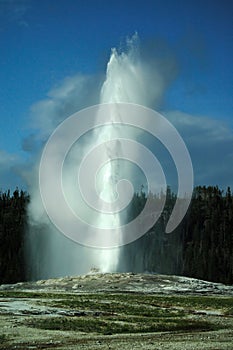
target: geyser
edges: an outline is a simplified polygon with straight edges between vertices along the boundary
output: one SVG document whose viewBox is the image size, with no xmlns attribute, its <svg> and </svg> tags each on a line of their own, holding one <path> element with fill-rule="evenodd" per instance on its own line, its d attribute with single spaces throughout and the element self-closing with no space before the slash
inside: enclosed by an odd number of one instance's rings
<svg viewBox="0 0 233 350">
<path fill-rule="evenodd" d="M 119 53 L 113 48 L 107 67 L 106 76 L 99 92 L 96 84 L 90 85 L 90 76 L 86 79 L 78 77 L 65 81 L 64 85 L 50 93 L 50 99 L 39 103 L 34 108 L 36 116 L 41 115 L 50 127 L 49 132 L 52 132 L 59 122 L 85 105 L 96 104 L 126 102 L 139 104 L 153 108 L 160 98 L 163 88 L 163 84 L 156 67 L 145 63 L 140 56 L 138 48 L 138 38 L 135 34 L 127 43 L 127 51 Z M 47 216 L 42 204 L 36 178 L 39 167 L 35 166 L 34 179 L 31 183 L 31 202 L 28 210 L 29 216 L 29 231 L 27 239 L 27 249 L 28 271 L 29 277 L 34 279 L 86 273 L 94 267 L 104 272 L 116 272 L 119 268 L 119 256 L 120 248 L 108 249 L 97 249 L 81 246 L 62 235 L 53 225 Z M 120 159 L 121 153 L 121 137 L 123 132 L 121 128 L 114 125 L 108 127 L 97 130 L 88 135 L 71 150 L 64 171 L 64 186 L 68 200 L 72 202 L 75 210 L 79 210 L 82 206 L 79 202 L 80 194 L 78 196 L 75 189 L 76 183 L 74 176 L 74 170 L 81 161 L 82 157 L 93 145 L 114 139 Z M 99 172 L 99 194 L 101 199 L 110 202 L 114 202 L 116 195 L 116 184 L 127 171 L 118 161 L 111 162 L 111 150 L 107 146 L 105 150 L 109 160 Z M 100 214 L 93 215 L 94 224 L 103 227 L 120 227 L 121 219 L 119 214 L 104 215 Z M 114 122 L 119 117 L 116 112 L 108 117 Z M 44 138 L 47 130 L 40 124 L 41 134 Z M 92 98 L 90 102 L 87 97 L 87 88 Z M 81 101 L 81 95 L 84 90 L 85 102 Z M 131 130 L 131 137 L 136 138 L 136 132 Z M 58 213 L 62 216 L 59 212 L 59 203 L 55 203 Z M 78 103 L 75 97 L 77 93 Z M 120 261 L 123 267 L 124 262 Z"/>
</svg>

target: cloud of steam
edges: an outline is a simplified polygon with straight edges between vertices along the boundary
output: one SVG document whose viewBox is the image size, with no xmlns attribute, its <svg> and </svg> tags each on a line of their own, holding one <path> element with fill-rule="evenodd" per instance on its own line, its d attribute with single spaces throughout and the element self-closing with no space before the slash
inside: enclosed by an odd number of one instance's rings
<svg viewBox="0 0 233 350">
<path fill-rule="evenodd" d="M 63 82 L 58 86 L 49 91 L 47 95 L 47 98 L 35 104 L 31 107 L 31 127 L 37 130 L 37 134 L 41 138 L 47 138 L 61 122 L 74 113 L 82 109 L 98 103 L 99 101 L 100 88 L 103 77 L 99 76 L 87 76 L 78 74 L 72 77 L 65 78 Z"/>
<path fill-rule="evenodd" d="M 68 77 L 58 86 L 52 89 L 48 94 L 47 98 L 33 105 L 31 109 L 31 125 L 35 130 L 35 134 L 24 141 L 24 149 L 32 150 L 32 154 L 35 159 L 29 190 L 31 197 L 31 203 L 29 207 L 29 235 L 27 245 L 30 269 L 29 275 L 34 278 L 41 278 L 68 274 L 87 273 L 91 267 L 100 265 L 100 251 L 89 248 L 82 247 L 72 242 L 60 234 L 49 220 L 44 210 L 41 200 L 38 184 L 38 165 L 41 149 L 49 136 L 60 123 L 69 116 L 82 109 L 101 102 L 112 102 L 112 96 L 122 93 L 122 97 L 117 95 L 118 102 L 126 98 L 128 102 L 132 102 L 150 106 L 159 105 L 164 88 L 163 79 L 154 65 L 142 61 L 132 42 L 128 41 L 128 54 L 122 53 L 117 57 L 116 50 L 110 60 L 118 59 L 118 65 L 111 65 L 111 60 L 108 65 L 107 80 L 103 86 L 104 75 L 94 76 L 86 76 L 79 74 L 73 77 Z M 79 163 L 83 153 L 87 152 L 87 145 L 91 136 L 87 136 L 82 142 L 75 145 L 67 160 L 64 176 L 68 194 L 71 198 L 75 193 L 70 175 L 77 163 Z M 116 79 L 116 74 L 110 71 L 115 66 L 117 70 L 118 81 L 111 82 L 111 75 Z M 113 86 L 119 90 L 112 91 Z M 105 87 L 105 93 L 102 92 Z M 75 197 L 72 202 L 75 203 Z"/>
<path fill-rule="evenodd" d="M 87 76 L 80 74 L 67 78 L 58 86 L 49 91 L 47 98 L 33 105 L 31 109 L 31 126 L 36 131 L 23 142 L 24 149 L 30 152 L 33 164 L 27 176 L 31 198 L 31 203 L 29 209 L 29 232 L 27 244 L 27 249 L 29 272 L 30 278 L 45 278 L 57 276 L 87 273 L 93 267 L 99 264 L 100 251 L 86 247 L 82 247 L 68 239 L 58 232 L 46 215 L 40 196 L 38 182 L 38 169 L 41 152 L 45 143 L 50 135 L 58 125 L 70 115 L 86 107 L 103 102 L 115 102 L 114 98 L 117 96 L 117 101 L 138 103 L 156 109 L 160 106 L 165 92 L 170 81 L 175 75 L 175 66 L 173 58 L 163 52 L 162 56 L 150 55 L 148 48 L 140 53 L 139 47 L 128 41 L 128 54 L 122 53 L 118 56 L 115 50 L 107 67 L 106 78 L 104 73 L 97 76 Z M 229 160 L 232 160 L 233 133 L 226 127 L 222 126 L 220 122 L 203 117 L 196 117 L 177 111 L 172 111 L 165 114 L 178 130 L 186 142 L 191 154 L 197 184 L 205 184 L 217 183 L 221 185 L 221 180 L 232 184 L 232 177 L 228 168 Z M 69 195 L 74 196 L 73 188 L 74 184 L 71 180 L 70 173 L 86 151 L 90 136 L 86 136 L 81 144 L 75 145 L 68 158 L 65 176 Z M 216 162 L 220 160 L 225 171 L 225 175 L 218 173 L 220 166 L 216 167 Z M 116 64 L 112 64 L 111 60 L 118 60 L 118 69 L 117 73 L 111 70 L 116 68 Z M 215 147 L 218 153 L 212 152 Z M 114 76 L 114 83 L 110 80 Z M 166 172 L 170 170 L 169 165 Z"/>
</svg>

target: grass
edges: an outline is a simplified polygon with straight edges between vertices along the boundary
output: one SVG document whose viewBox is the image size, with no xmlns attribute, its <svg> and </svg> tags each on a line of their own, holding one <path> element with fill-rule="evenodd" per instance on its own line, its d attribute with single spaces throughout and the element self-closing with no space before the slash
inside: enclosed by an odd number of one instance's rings
<svg viewBox="0 0 233 350">
<path fill-rule="evenodd" d="M 70 293 L 56 293 L 36 292 L 14 291 L 0 291 L 0 298 L 19 298 L 40 299 L 39 303 L 47 305 L 51 307 L 55 307 L 71 309 L 96 309 L 107 312 L 120 312 L 125 311 L 125 305 L 127 305 L 127 310 L 130 308 L 132 312 L 140 314 L 145 311 L 145 313 L 150 313 L 149 307 L 152 308 L 159 308 L 161 313 L 162 308 L 168 309 L 171 308 L 198 309 L 225 310 L 226 314 L 232 315 L 233 311 L 233 297 L 199 296 L 192 296 L 174 295 L 170 296 L 145 294 L 139 293 L 90 293 L 78 295 Z"/>
<path fill-rule="evenodd" d="M 233 307 L 231 307 L 225 311 L 225 315 L 228 316 L 233 316 Z"/>
<path fill-rule="evenodd" d="M 87 307 L 94 307 L 104 301 L 106 308 L 108 308 L 107 303 L 117 302 L 126 303 L 134 301 L 135 304 L 140 304 L 162 307 L 186 307 L 205 309 L 226 309 L 233 310 L 233 297 L 199 296 L 182 296 L 184 295 L 174 296 L 154 295 L 138 293 L 91 293 L 80 295 L 75 295 L 71 293 L 56 293 L 36 292 L 14 291 L 0 291 L 0 298 L 19 298 L 42 299 L 50 299 L 51 306 L 67 307 L 72 309 L 87 305 Z"/>
<path fill-rule="evenodd" d="M 146 320 L 142 317 L 141 319 L 129 320 L 125 319 L 124 322 L 118 319 L 114 320 L 110 319 L 83 317 L 52 317 L 45 320 L 42 318 L 33 319 L 28 321 L 27 326 L 49 330 L 75 331 L 89 333 L 111 334 L 128 333 L 144 333 L 151 332 L 174 331 L 186 331 L 190 330 L 194 331 L 201 330 L 213 330 L 217 327 L 206 321 L 192 320 L 186 320 L 181 318 L 169 319 L 155 319 L 151 318 Z"/>
<path fill-rule="evenodd" d="M 76 331 L 88 333 L 112 334 L 123 333 L 139 333 L 152 332 L 175 331 L 198 331 L 215 330 L 217 326 L 201 318 L 189 317 L 193 310 L 197 309 L 201 310 L 210 309 L 217 310 L 222 309 L 227 311 L 231 310 L 233 298 L 221 298 L 201 296 L 167 296 L 151 295 L 132 293 L 98 293 L 100 294 L 73 295 L 68 298 L 64 295 L 53 295 L 53 299 L 41 301 L 43 305 L 75 311 L 84 311 L 86 316 L 79 314 L 82 316 L 54 317 L 47 318 L 45 323 L 43 318 L 35 318 L 27 321 L 29 326 L 44 329 L 70 331 Z"/>
<path fill-rule="evenodd" d="M 0 334 L 0 344 L 2 345 L 6 343 L 8 341 L 8 337 L 4 334 Z"/>
<path fill-rule="evenodd" d="M 202 310 L 223 310 L 231 316 L 233 308 L 233 297 L 194 296 L 163 296 L 155 295 L 119 293 L 114 294 L 102 293 L 98 294 L 74 295 L 67 299 L 67 295 L 53 295 L 53 299 L 47 302 L 49 306 L 70 309 L 72 310 L 79 309 L 85 310 L 92 309 L 103 312 L 116 312 L 129 314 L 133 312 L 136 315 L 154 315 L 155 311 L 159 315 L 167 313 L 173 317 L 175 312 L 178 316 L 182 316 L 184 312 L 197 309 Z"/>
<path fill-rule="evenodd" d="M 89 293 L 85 294 L 63 293 L 30 292 L 18 291 L 0 291 L 0 297 L 5 298 L 26 298 L 32 301 L 34 305 L 42 305 L 48 307 L 80 312 L 79 317 L 77 314 L 68 316 L 39 316 L 35 317 L 29 316 L 22 322 L 27 326 L 35 328 L 50 330 L 76 331 L 80 332 L 104 334 L 133 333 L 157 332 L 170 331 L 199 331 L 214 330 L 221 327 L 213 324 L 204 317 L 196 317 L 192 315 L 194 310 L 221 310 L 222 313 L 230 317 L 233 313 L 233 298 L 229 297 L 176 295 L 156 295 L 137 293 Z M 0 337 L 0 343 L 4 342 L 4 336 Z"/>
</svg>

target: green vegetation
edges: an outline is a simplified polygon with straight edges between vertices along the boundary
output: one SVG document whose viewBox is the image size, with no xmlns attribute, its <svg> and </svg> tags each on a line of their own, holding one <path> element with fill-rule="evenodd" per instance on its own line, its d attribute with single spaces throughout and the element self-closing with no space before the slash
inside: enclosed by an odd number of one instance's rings
<svg viewBox="0 0 233 350">
<path fill-rule="evenodd" d="M 28 286 L 26 291 L 22 290 L 6 290 L 1 292 L 2 310 L 0 323 L 3 335 L 0 334 L 0 349 L 8 350 L 17 349 L 42 349 L 57 348 L 62 349 L 71 348 L 75 349 L 84 347 L 94 349 L 103 344 L 115 349 L 122 349 L 122 341 L 128 345 L 124 349 L 132 349 L 137 342 L 143 339 L 142 348 L 148 349 L 152 343 L 157 347 L 157 342 L 164 341 L 164 347 L 169 348 L 178 340 L 182 346 L 187 340 L 193 349 L 199 348 L 201 338 L 212 349 L 226 348 L 226 340 L 231 345 L 232 313 L 233 297 L 215 296 L 217 297 L 185 295 L 169 295 L 122 292 L 118 293 L 106 292 L 78 294 L 74 292 L 43 292 L 36 290 L 30 290 Z M 9 304 L 9 308 L 3 306 Z M 15 304 L 11 303 L 13 298 Z"/>
<path fill-rule="evenodd" d="M 166 318 L 161 318 L 155 319 L 151 317 L 147 318 L 143 318 L 143 317 L 135 319 L 132 316 L 129 320 L 127 316 L 119 320 L 116 316 L 116 320 L 99 317 L 50 317 L 45 320 L 42 318 L 38 318 L 28 321 L 27 325 L 42 329 L 52 330 L 75 331 L 90 333 L 112 334 L 121 333 L 138 333 L 151 332 L 174 331 L 186 331 L 190 330 L 194 331 L 201 330 L 213 330 L 217 327 L 213 325 L 210 322 L 197 320 L 191 320 L 176 318 L 167 320 Z"/>
<path fill-rule="evenodd" d="M 5 334 L 0 334 L 0 344 L 3 345 L 7 342 L 8 338 Z"/>
<path fill-rule="evenodd" d="M 26 226 L 26 207 L 30 197 L 24 192 L 17 189 L 12 194 L 8 191 L 4 193 L 0 193 L 0 283 L 14 283 L 20 281 L 24 281 L 26 277 L 25 274 L 24 249 L 24 237 Z"/>
<path fill-rule="evenodd" d="M 67 312 L 65 316 L 52 316 L 28 317 L 24 322 L 27 326 L 35 328 L 50 330 L 76 331 L 88 333 L 112 334 L 123 333 L 138 333 L 172 331 L 198 331 L 215 330 L 221 328 L 221 325 L 213 324 L 204 317 L 195 317 L 195 311 L 212 311 L 217 310 L 226 315 L 232 313 L 233 298 L 229 297 L 186 296 L 173 296 L 151 295 L 132 293 L 102 293 L 79 295 L 52 293 L 32 293 L 31 297 L 36 299 L 34 303 L 56 309 L 62 309 Z M 30 297 L 30 292 L 25 293 L 19 292 L 18 294 L 19 298 Z M 70 315 L 68 311 L 72 311 Z"/>
<path fill-rule="evenodd" d="M 191 310 L 191 309 L 208 310 L 224 310 L 230 314 L 232 314 L 233 306 L 233 297 L 217 296 L 207 296 L 199 295 L 195 296 L 187 295 L 188 296 L 180 295 L 161 295 L 153 294 L 131 293 L 95 293 L 79 294 L 67 293 L 26 291 L 16 290 L 12 291 L 8 290 L 0 291 L 0 298 L 22 298 L 39 299 L 39 303 L 43 305 L 44 304 L 50 307 L 54 307 L 75 310 L 79 309 L 82 310 L 94 310 L 108 313 L 115 312 L 121 312 L 127 314 L 128 311 L 132 311 L 135 315 L 138 313 L 147 315 L 152 311 L 154 316 L 154 308 L 158 308 L 158 312 L 163 313 L 166 311 L 170 313 L 175 312 L 172 308 L 180 308 Z M 179 309 L 179 315 L 177 312 L 177 316 L 183 316 L 183 310 Z"/>
<path fill-rule="evenodd" d="M 141 294 L 133 293 L 134 294 L 124 293 L 111 294 L 103 293 L 98 294 L 78 295 L 74 295 L 69 298 L 64 294 L 53 295 L 53 300 L 49 301 L 49 305 L 53 307 L 76 309 L 80 309 L 84 310 L 88 309 L 92 309 L 105 312 L 121 312 L 127 314 L 128 311 L 132 312 L 136 315 L 138 314 L 142 315 L 143 314 L 147 315 L 151 313 L 154 315 L 154 308 L 158 308 L 158 312 L 162 313 L 166 312 L 173 313 L 172 307 L 188 309 L 213 310 L 231 310 L 233 306 L 233 297 L 223 297 L 201 296 L 165 296 Z M 183 312 L 182 310 L 176 311 L 178 316 L 182 316 Z"/>
<path fill-rule="evenodd" d="M 158 273 L 182 275 L 211 281 L 229 284 L 233 284 L 233 197 L 229 186 L 226 192 L 222 191 L 216 186 L 203 187 L 199 186 L 194 189 L 190 207 L 184 219 L 172 234 L 165 234 L 165 228 L 176 201 L 176 197 L 168 187 L 165 207 L 162 214 L 156 224 L 150 230 L 147 234 L 131 244 L 123 247 L 122 251 L 122 258 L 129 271 L 135 272 L 142 271 L 153 271 Z M 128 217 L 132 219 L 137 216 L 144 206 L 147 198 L 144 192 L 134 194 L 133 200 L 128 209 Z M 150 194 L 156 203 L 159 199 Z"/>
<path fill-rule="evenodd" d="M 233 316 L 233 306 L 231 307 L 225 311 L 225 315 L 228 316 Z"/>
<path fill-rule="evenodd" d="M 229 187 L 225 193 L 216 186 L 203 187 L 197 186 L 194 191 L 192 200 L 189 210 L 182 222 L 172 234 L 165 234 L 165 228 L 175 203 L 176 197 L 169 187 L 167 191 L 165 208 L 156 225 L 146 234 L 136 241 L 122 248 L 119 261 L 123 261 L 128 270 L 133 272 L 148 271 L 166 274 L 175 274 L 193 277 L 201 279 L 229 284 L 233 284 L 233 196 Z M 26 208 L 30 197 L 24 192 L 17 189 L 12 194 L 8 191 L 0 194 L 0 283 L 13 283 L 25 280 L 30 273 L 30 266 L 26 267 L 24 260 L 25 238 L 25 233 L 27 222 Z M 135 194 L 131 203 L 128 208 L 128 219 L 131 220 L 137 216 L 144 206 L 147 198 L 146 194 L 142 191 Z M 44 225 L 33 233 L 35 235 L 44 233 Z M 161 200 L 157 197 L 149 194 L 155 202 Z"/>
</svg>

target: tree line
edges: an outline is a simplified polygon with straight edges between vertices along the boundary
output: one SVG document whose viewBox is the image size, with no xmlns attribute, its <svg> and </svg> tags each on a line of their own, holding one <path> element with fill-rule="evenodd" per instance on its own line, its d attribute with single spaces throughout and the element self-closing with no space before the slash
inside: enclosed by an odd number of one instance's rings
<svg viewBox="0 0 233 350">
<path fill-rule="evenodd" d="M 165 233 L 165 229 L 176 200 L 175 194 L 168 188 L 166 196 L 166 203 L 162 214 L 156 224 L 142 237 L 136 241 L 123 247 L 121 254 L 122 270 L 126 266 L 130 271 L 137 272 L 145 272 L 143 271 L 180 275 L 229 284 L 233 284 L 233 196 L 229 187 L 226 192 L 219 189 L 218 186 L 199 186 L 194 189 L 192 200 L 189 209 L 184 218 L 177 228 L 170 234 Z M 145 204 L 147 197 L 143 191 L 139 193 L 135 194 L 132 202 L 128 210 L 128 216 L 132 219 L 137 216 Z"/>
<path fill-rule="evenodd" d="M 24 247 L 24 242 L 27 219 L 26 211 L 29 200 L 29 197 L 27 193 L 21 190 L 16 189 L 12 194 L 9 190 L 5 192 L 0 192 L 0 283 L 13 283 L 25 280 L 25 270 Z"/>
<path fill-rule="evenodd" d="M 119 270 L 137 272 L 152 272 L 168 274 L 176 274 L 229 284 L 233 284 L 233 195 L 229 187 L 225 193 L 216 186 L 199 186 L 194 189 L 192 200 L 188 212 L 177 228 L 170 235 L 164 232 L 176 200 L 176 196 L 169 187 L 166 194 L 166 202 L 164 209 L 158 221 L 144 236 L 132 243 L 122 247 L 119 262 Z M 13 192 L 0 192 L 0 283 L 13 283 L 26 280 L 25 245 L 25 238 L 27 227 L 27 206 L 31 197 L 25 192 L 17 189 Z M 148 197 L 143 190 L 135 194 L 127 210 L 127 217 L 130 221 L 137 216 L 143 208 Z M 154 200 L 160 200 L 165 194 L 160 194 L 160 198 L 154 196 Z"/>
</svg>

